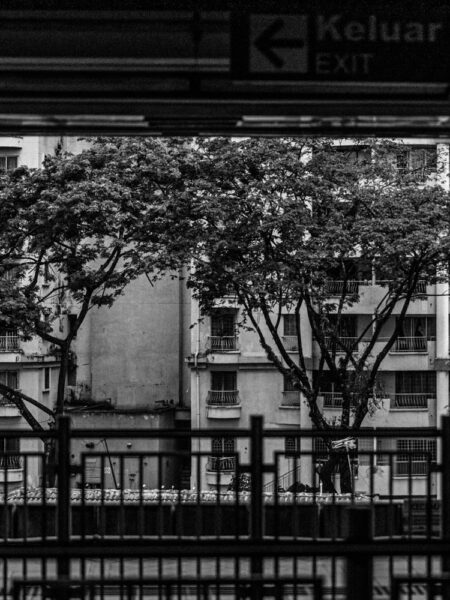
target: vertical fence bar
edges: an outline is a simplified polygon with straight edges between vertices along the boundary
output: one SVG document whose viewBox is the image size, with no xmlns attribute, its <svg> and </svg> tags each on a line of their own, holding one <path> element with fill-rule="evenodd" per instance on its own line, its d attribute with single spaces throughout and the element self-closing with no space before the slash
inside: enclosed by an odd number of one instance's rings
<svg viewBox="0 0 450 600">
<path fill-rule="evenodd" d="M 443 539 L 450 540 L 450 478 L 448 473 L 448 469 L 450 464 L 450 416 L 441 416 L 442 441 L 441 466 L 439 475 L 441 478 L 441 486 L 442 496 L 441 500 L 442 534 Z M 450 557 L 447 552 L 442 558 L 442 569 L 446 572 L 450 572 Z"/>
<path fill-rule="evenodd" d="M 68 416 L 62 415 L 57 418 L 57 471 L 58 479 L 57 510 L 57 533 L 58 543 L 63 546 L 68 544 L 70 536 L 70 420 Z M 68 557 L 63 555 L 58 557 L 57 568 L 59 578 L 68 578 L 70 574 L 70 562 Z"/>
<path fill-rule="evenodd" d="M 359 554 L 351 555 L 347 558 L 346 580 L 347 586 L 347 600 L 372 600 L 373 596 L 373 558 L 368 554 L 363 553 Z M 349 524 L 347 541 L 365 544 L 372 540 L 372 507 L 352 506 L 347 509 L 348 522 Z"/>
<path fill-rule="evenodd" d="M 260 415 L 251 417 L 251 505 L 250 532 L 250 539 L 257 545 L 262 544 L 264 527 L 263 522 L 263 460 L 263 417 Z M 262 588 L 259 581 L 262 575 L 263 569 L 262 558 L 259 556 L 251 556 L 251 567 L 252 577 L 254 578 L 252 594 L 252 599 L 257 600 L 262 597 Z"/>
</svg>

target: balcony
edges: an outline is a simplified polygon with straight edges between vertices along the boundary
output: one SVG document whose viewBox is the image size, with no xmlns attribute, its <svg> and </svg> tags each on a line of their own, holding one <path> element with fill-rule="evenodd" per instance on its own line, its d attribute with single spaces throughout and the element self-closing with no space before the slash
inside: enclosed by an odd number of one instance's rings
<svg viewBox="0 0 450 600">
<path fill-rule="evenodd" d="M 394 348 L 391 352 L 400 353 L 428 353 L 428 346 L 426 337 L 422 336 L 410 336 L 406 337 L 398 337 L 395 343 Z"/>
<path fill-rule="evenodd" d="M 23 459 L 19 456 L 10 455 L 12 456 L 0 456 L 0 483 L 4 483 L 13 484 L 21 483 L 23 479 Z"/>
<path fill-rule="evenodd" d="M 432 393 L 396 393 L 391 404 L 391 410 L 428 410 L 428 400 L 435 395 Z"/>
<path fill-rule="evenodd" d="M 238 419 L 241 415 L 241 405 L 239 397 L 239 390 L 210 390 L 207 399 L 207 417 L 211 419 Z"/>
<path fill-rule="evenodd" d="M 19 337 L 16 335 L 10 335 L 6 336 L 2 335 L 0 338 L 0 352 L 6 353 L 7 352 L 18 352 L 20 348 L 19 345 Z"/>
<path fill-rule="evenodd" d="M 238 336 L 235 335 L 231 336 L 208 336 L 208 349 L 213 352 L 238 352 Z"/>
<path fill-rule="evenodd" d="M 231 482 L 232 478 L 236 472 L 237 461 L 235 456 L 226 457 L 210 456 L 206 466 L 206 481 L 208 485 L 216 487 L 227 487 Z"/>
<path fill-rule="evenodd" d="M 300 391 L 283 391 L 282 394 L 281 408 L 292 407 L 300 407 Z"/>
<path fill-rule="evenodd" d="M 0 396 L 0 418 L 20 417 L 21 415 L 19 410 L 15 404 L 10 402 L 6 400 Z"/>
<path fill-rule="evenodd" d="M 320 392 L 319 397 L 322 397 L 323 401 L 323 409 L 341 409 L 343 400 L 342 394 L 334 392 Z M 353 398 L 352 404 L 354 407 L 357 403 L 357 399 Z"/>
<path fill-rule="evenodd" d="M 282 338 L 283 344 L 287 352 L 298 352 L 298 339 L 296 335 L 293 335 L 289 336 L 283 336 Z"/>
<path fill-rule="evenodd" d="M 347 295 L 354 294 L 358 294 L 360 282 L 355 280 L 343 281 L 335 280 L 337 281 L 327 281 L 325 284 L 325 294 L 329 296 L 336 297 L 342 296 L 345 287 Z"/>
<path fill-rule="evenodd" d="M 345 353 L 345 350 L 354 352 L 358 350 L 357 337 L 340 337 L 336 339 L 329 337 L 325 337 L 325 346 L 328 351 L 332 351 L 333 342 L 335 345 L 335 351 L 338 353 Z"/>
</svg>

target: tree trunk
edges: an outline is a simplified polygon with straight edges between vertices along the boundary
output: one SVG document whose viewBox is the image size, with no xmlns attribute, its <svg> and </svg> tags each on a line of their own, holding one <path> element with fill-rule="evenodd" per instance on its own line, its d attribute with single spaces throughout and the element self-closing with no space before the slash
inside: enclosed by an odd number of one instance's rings
<svg viewBox="0 0 450 600">
<path fill-rule="evenodd" d="M 57 395 L 56 402 L 55 413 L 56 415 L 64 413 L 64 403 L 65 395 L 66 379 L 68 368 L 69 360 L 70 344 L 61 345 L 61 352 L 60 365 L 58 379 Z"/>
<path fill-rule="evenodd" d="M 340 475 L 340 493 L 344 494 L 349 493 L 353 493 L 353 479 L 348 457 L 346 452 L 331 452 L 326 462 L 322 464 L 316 469 L 322 484 L 322 491 L 325 493 L 337 493 L 332 477 L 337 467 Z"/>
</svg>

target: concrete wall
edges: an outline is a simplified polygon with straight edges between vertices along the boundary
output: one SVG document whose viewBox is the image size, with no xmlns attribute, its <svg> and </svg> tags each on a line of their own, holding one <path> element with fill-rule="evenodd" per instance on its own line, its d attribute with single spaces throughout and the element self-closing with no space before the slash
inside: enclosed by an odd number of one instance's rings
<svg viewBox="0 0 450 600">
<path fill-rule="evenodd" d="M 90 340 L 89 351 L 78 342 L 76 348 L 80 355 L 80 364 L 87 362 L 90 353 L 90 373 L 93 397 L 98 400 L 110 398 L 115 406 L 122 408 L 153 407 L 161 403 L 178 404 L 179 392 L 179 373 L 181 364 L 183 372 L 187 372 L 184 362 L 180 360 L 180 352 L 184 352 L 185 342 L 180 337 L 179 318 L 186 311 L 180 309 L 179 281 L 166 278 L 152 287 L 144 276 L 128 286 L 123 296 L 119 297 L 111 308 L 92 309 L 90 319 L 90 336 L 80 331 L 80 336 Z M 184 399 L 189 394 L 188 381 L 186 376 L 183 391 Z M 82 378 L 88 378 L 87 371 L 82 369 Z"/>
<path fill-rule="evenodd" d="M 73 438 L 71 449 L 71 459 L 74 464 L 82 464 L 82 456 L 84 454 L 86 479 L 91 485 L 102 480 L 100 471 L 103 471 L 103 482 L 105 487 L 110 488 L 120 487 L 134 489 L 138 489 L 142 486 L 147 488 L 172 487 L 175 481 L 176 463 L 171 453 L 175 448 L 175 441 L 171 439 L 166 440 L 148 436 L 139 437 L 139 432 L 156 431 L 161 428 L 173 428 L 173 410 L 130 414 L 111 412 L 71 412 L 71 422 L 74 429 L 80 428 L 95 431 L 102 428 L 114 430 L 130 430 L 130 436 L 125 438 L 100 438 L 96 436 L 81 438 Z M 72 487 L 81 486 L 81 475 L 72 479 Z M 160 458 L 155 457 L 159 452 Z"/>
</svg>

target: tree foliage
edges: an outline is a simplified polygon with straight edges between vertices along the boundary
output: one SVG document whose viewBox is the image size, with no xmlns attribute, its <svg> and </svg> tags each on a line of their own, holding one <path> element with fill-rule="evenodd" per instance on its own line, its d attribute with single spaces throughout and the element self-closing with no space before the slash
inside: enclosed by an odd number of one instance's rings
<svg viewBox="0 0 450 600">
<path fill-rule="evenodd" d="M 183 189 L 183 174 L 178 165 L 189 161 L 188 143 L 138 138 L 97 138 L 87 149 L 76 155 L 58 153 L 45 159 L 41 169 L 20 168 L 2 179 L 0 193 L 0 270 L 3 275 L 0 290 L 0 326 L 18 329 L 23 337 L 38 335 L 56 347 L 60 364 L 56 413 L 63 412 L 64 392 L 71 345 L 89 310 L 102 306 L 110 306 L 130 281 L 145 273 L 151 284 L 164 274 L 174 272 L 179 266 L 176 255 L 168 251 L 165 243 L 173 194 Z M 73 316 L 71 327 L 63 326 L 55 327 L 61 308 L 68 305 Z M 15 277 L 7 277 L 7 271 L 15 269 Z"/>
<path fill-rule="evenodd" d="M 208 313 L 226 295 L 234 295 L 243 310 L 243 324 L 254 329 L 269 359 L 304 397 L 314 426 L 322 430 L 359 428 L 378 395 L 377 378 L 382 362 L 399 336 L 409 308 L 423 290 L 423 283 L 432 284 L 440 280 L 448 261 L 450 198 L 436 180 L 424 183 L 424 173 L 398 169 L 397 157 L 405 154 L 407 148 L 394 142 L 363 140 L 348 148 L 331 140 L 259 139 L 238 140 L 222 139 L 205 140 L 198 145 L 195 177 L 191 182 L 190 210 L 194 216 L 192 227 L 196 261 L 189 281 L 204 313 Z M 373 278 L 381 289 L 377 306 L 352 338 L 344 339 L 346 316 L 369 288 L 354 280 Z M 318 399 L 325 377 L 342 397 L 341 415 L 337 423 L 329 422 L 321 409 Z M 294 316 L 297 354 L 290 352 L 283 335 L 283 316 L 286 312 Z M 313 365 L 304 350 L 309 345 L 300 322 L 306 316 L 319 351 Z M 385 334 L 387 323 L 395 317 L 395 325 L 389 334 Z"/>
</svg>

